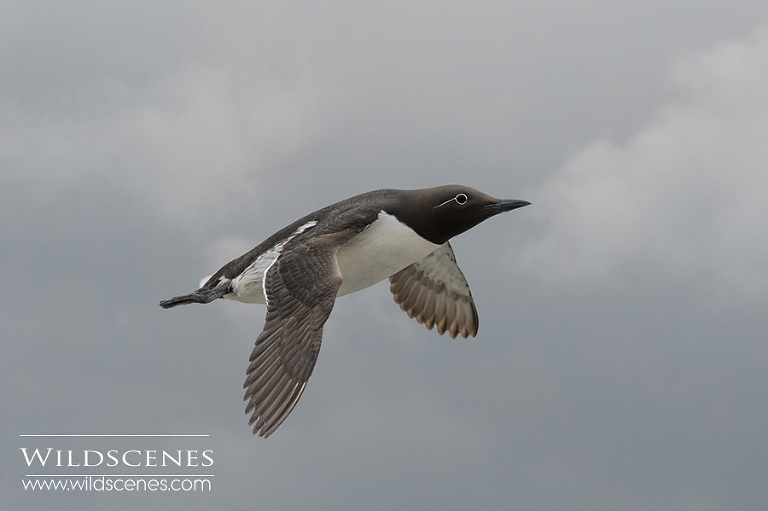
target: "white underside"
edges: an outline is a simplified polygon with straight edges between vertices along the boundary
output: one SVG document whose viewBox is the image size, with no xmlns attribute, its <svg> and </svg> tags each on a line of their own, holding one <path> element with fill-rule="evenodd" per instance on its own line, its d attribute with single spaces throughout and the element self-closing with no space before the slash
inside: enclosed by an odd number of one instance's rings
<svg viewBox="0 0 768 511">
<path fill-rule="evenodd" d="M 363 231 L 337 250 L 337 261 L 344 280 L 337 296 L 341 296 L 372 286 L 424 257 L 436 249 L 439 245 L 427 241 L 393 216 L 381 211 L 376 221 Z M 234 293 L 227 294 L 225 298 L 252 303 L 266 303 L 263 284 L 264 276 L 271 265 L 277 260 L 284 245 L 292 238 L 305 230 L 314 226 L 316 222 L 311 222 L 298 229 L 294 235 L 263 254 L 240 275 L 232 280 Z"/>
<path fill-rule="evenodd" d="M 344 280 L 337 296 L 348 294 L 376 284 L 429 254 L 439 246 L 424 239 L 394 217 L 382 211 L 375 222 L 367 229 L 353 238 L 339 249 L 337 256 L 338 264 Z"/>
</svg>

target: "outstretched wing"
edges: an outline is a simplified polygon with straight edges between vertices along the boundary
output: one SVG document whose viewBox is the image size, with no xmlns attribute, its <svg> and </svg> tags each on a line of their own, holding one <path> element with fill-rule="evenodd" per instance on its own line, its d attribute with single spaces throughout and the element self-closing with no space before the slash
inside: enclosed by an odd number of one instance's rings
<svg viewBox="0 0 768 511">
<path fill-rule="evenodd" d="M 450 244 L 446 242 L 428 255 L 390 277 L 390 289 L 401 309 L 431 330 L 435 325 L 441 335 L 447 331 L 453 339 L 460 333 L 464 338 L 477 335 L 479 319 L 467 281 L 456 263 L 455 256 Z"/>
<path fill-rule="evenodd" d="M 315 365 L 321 344 L 323 326 L 331 313 L 342 278 L 336 258 L 338 248 L 369 225 L 369 215 L 351 212 L 343 218 L 338 218 L 335 225 L 323 226 L 310 237 L 297 238 L 284 248 L 283 252 L 266 272 L 263 285 L 267 303 L 266 322 L 251 354 L 245 384 L 246 414 L 251 413 L 248 425 L 253 425 L 253 433 L 268 437 L 282 423 L 298 402 Z M 323 234 L 322 228 L 333 231 L 342 220 L 346 228 L 340 231 Z"/>
</svg>

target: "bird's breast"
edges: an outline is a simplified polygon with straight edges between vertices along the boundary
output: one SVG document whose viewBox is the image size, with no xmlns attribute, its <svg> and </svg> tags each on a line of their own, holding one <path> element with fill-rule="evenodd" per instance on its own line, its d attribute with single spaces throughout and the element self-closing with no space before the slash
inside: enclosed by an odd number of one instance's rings
<svg viewBox="0 0 768 511">
<path fill-rule="evenodd" d="M 336 258 L 344 280 L 337 296 L 345 295 L 363 289 L 379 282 L 428 255 L 439 246 L 423 238 L 392 215 L 382 211 L 369 227 L 339 248 Z M 263 290 L 263 281 L 265 273 L 281 254 L 284 246 L 295 236 L 307 229 L 314 226 L 316 222 L 310 222 L 297 230 L 294 234 L 263 253 L 239 275 L 232 280 L 233 291 L 224 298 L 253 303 L 266 303 Z"/>
<path fill-rule="evenodd" d="M 340 247 L 337 254 L 337 261 L 344 280 L 337 296 L 341 296 L 363 289 L 383 280 L 429 254 L 439 246 L 423 238 L 409 227 L 401 222 L 394 216 L 381 210 L 377 219 L 365 230 Z"/>
</svg>

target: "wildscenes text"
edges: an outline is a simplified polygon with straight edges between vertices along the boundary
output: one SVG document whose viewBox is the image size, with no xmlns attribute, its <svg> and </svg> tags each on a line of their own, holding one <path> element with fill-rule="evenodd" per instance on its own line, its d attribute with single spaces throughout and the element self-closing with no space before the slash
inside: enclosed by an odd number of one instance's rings
<svg viewBox="0 0 768 511">
<path fill-rule="evenodd" d="M 210 478 L 157 478 L 135 477 L 130 478 L 101 476 L 79 476 L 75 478 L 44 478 L 22 479 L 22 484 L 25 491 L 58 491 L 127 492 L 194 492 L 211 491 L 212 487 Z"/>
<path fill-rule="evenodd" d="M 61 450 L 52 448 L 42 449 L 36 448 L 32 450 L 21 446 L 22 453 L 29 468 L 33 465 L 43 467 L 97 467 L 101 466 L 112 467 L 120 466 L 131 467 L 210 467 L 214 463 L 212 450 L 191 450 L 163 451 L 151 450 L 109 450 L 105 452 L 87 449 L 81 451 L 69 450 Z"/>
</svg>

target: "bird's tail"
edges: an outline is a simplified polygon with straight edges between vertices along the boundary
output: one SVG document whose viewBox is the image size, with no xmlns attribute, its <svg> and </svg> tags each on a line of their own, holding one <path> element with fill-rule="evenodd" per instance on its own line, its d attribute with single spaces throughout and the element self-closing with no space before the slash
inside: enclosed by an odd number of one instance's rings
<svg viewBox="0 0 768 511">
<path fill-rule="evenodd" d="M 231 283 L 228 282 L 210 290 L 199 289 L 190 294 L 174 297 L 168 300 L 161 301 L 160 306 L 167 309 L 180 305 L 192 303 L 208 303 L 229 293 L 232 291 Z"/>
</svg>

